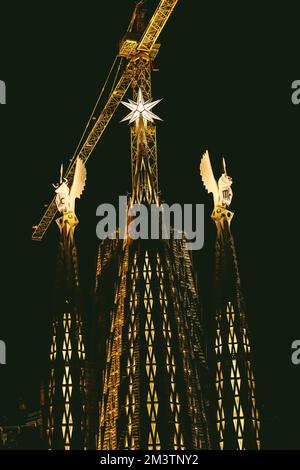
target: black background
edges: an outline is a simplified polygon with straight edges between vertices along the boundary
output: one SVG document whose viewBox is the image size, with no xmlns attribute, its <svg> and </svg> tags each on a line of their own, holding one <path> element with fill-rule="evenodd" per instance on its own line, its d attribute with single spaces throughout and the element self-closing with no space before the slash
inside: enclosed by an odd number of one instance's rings
<svg viewBox="0 0 300 470">
<path fill-rule="evenodd" d="M 255 358 L 258 397 L 261 405 L 265 449 L 299 449 L 300 394 L 300 368 L 291 364 L 291 342 L 300 337 L 299 286 L 299 209 L 300 107 L 291 103 L 291 83 L 299 78 L 299 33 L 300 19 L 299 2 L 227 1 L 180 0 L 161 36 L 162 47 L 155 65 L 161 70 L 153 75 L 153 98 L 165 98 L 155 110 L 165 121 L 158 124 L 159 182 L 165 202 L 204 203 L 206 212 L 205 247 L 196 257 L 201 294 L 205 305 L 210 303 L 215 230 L 210 217 L 213 202 L 203 189 L 198 170 L 200 155 L 209 148 L 216 175 L 220 170 L 221 155 L 226 157 L 228 172 L 234 179 L 232 209 L 235 213 L 232 229 L 235 238 Z M 60 163 L 67 162 L 73 153 L 129 22 L 134 1 L 130 0 L 100 1 L 78 2 L 10 2 L 9 6 L 1 4 L 0 61 L 0 78 L 7 84 L 7 105 L 0 107 L 0 142 L 2 194 L 1 235 L 1 287 L 0 338 L 7 343 L 7 366 L 0 366 L 0 416 L 7 415 L 10 421 L 16 420 L 19 403 L 24 400 L 30 410 L 37 409 L 40 383 L 47 358 L 52 289 L 54 276 L 58 230 L 54 223 L 42 242 L 31 242 L 31 226 L 37 222 L 53 194 L 52 183 L 57 181 Z M 130 149 L 128 125 L 118 123 L 127 111 L 120 106 L 88 163 L 88 182 L 83 199 L 77 203 L 77 212 L 80 222 L 77 233 L 82 282 L 89 312 L 89 294 L 93 288 L 96 246 L 96 207 L 103 202 L 115 202 L 116 198 L 130 190 Z M 148 0 L 150 6 L 158 2 Z"/>
</svg>

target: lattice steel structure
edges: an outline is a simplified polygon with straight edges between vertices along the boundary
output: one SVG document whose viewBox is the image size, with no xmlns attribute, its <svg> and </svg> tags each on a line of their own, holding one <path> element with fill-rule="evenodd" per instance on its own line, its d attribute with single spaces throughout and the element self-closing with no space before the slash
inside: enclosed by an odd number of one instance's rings
<svg viewBox="0 0 300 470">
<path fill-rule="evenodd" d="M 151 82 L 152 64 L 150 56 L 145 53 L 140 53 L 132 62 L 132 84 L 133 100 L 136 100 L 139 88 L 142 89 L 145 100 L 152 98 L 152 86 Z M 158 192 L 158 180 L 157 157 L 157 149 L 156 126 L 148 121 L 145 129 L 147 145 L 147 155 L 145 161 L 150 168 L 147 171 L 149 177 L 151 178 L 152 182 L 149 186 L 153 193 L 153 202 L 155 202 L 155 196 Z M 130 129 L 131 139 L 131 162 L 132 182 L 133 194 L 133 201 L 137 203 L 142 202 L 141 189 L 140 185 L 134 179 L 141 177 L 140 172 L 143 171 L 139 166 L 140 160 L 139 162 L 138 156 L 137 127 L 132 125 Z"/>
<path fill-rule="evenodd" d="M 82 315 L 81 295 L 80 294 L 77 252 L 74 240 L 74 231 L 78 221 L 73 211 L 63 214 L 57 221 L 60 231 L 60 238 L 58 252 L 58 261 L 53 318 L 49 359 L 49 371 L 45 391 L 44 418 L 44 432 L 47 444 L 48 450 L 63 450 L 82 449 L 86 448 L 87 431 L 86 426 L 87 421 L 86 412 L 86 365 L 85 334 Z"/>
<path fill-rule="evenodd" d="M 214 357 L 216 397 L 215 404 L 216 444 L 221 449 L 260 449 L 261 445 L 260 420 L 256 399 L 254 372 L 253 373 L 251 350 L 244 303 L 241 290 L 239 273 L 234 243 L 230 228 L 233 213 L 227 209 L 217 206 L 214 210 L 212 215 L 217 227 L 215 276 L 216 274 L 215 297 L 215 334 Z"/>
</svg>

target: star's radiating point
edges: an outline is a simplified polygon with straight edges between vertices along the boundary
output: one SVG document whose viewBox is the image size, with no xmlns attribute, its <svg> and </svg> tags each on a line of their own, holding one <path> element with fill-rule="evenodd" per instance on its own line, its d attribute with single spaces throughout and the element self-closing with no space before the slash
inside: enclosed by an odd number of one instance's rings
<svg viewBox="0 0 300 470">
<path fill-rule="evenodd" d="M 153 102 L 151 97 L 149 100 L 145 101 L 143 95 L 141 88 L 138 89 L 137 103 L 130 99 L 128 103 L 122 101 L 121 103 L 132 111 L 120 122 L 129 121 L 129 124 L 139 120 L 140 116 L 143 118 L 145 125 L 148 120 L 153 123 L 155 119 L 162 121 L 162 119 L 150 110 L 159 103 L 161 99 L 154 101 Z"/>
</svg>

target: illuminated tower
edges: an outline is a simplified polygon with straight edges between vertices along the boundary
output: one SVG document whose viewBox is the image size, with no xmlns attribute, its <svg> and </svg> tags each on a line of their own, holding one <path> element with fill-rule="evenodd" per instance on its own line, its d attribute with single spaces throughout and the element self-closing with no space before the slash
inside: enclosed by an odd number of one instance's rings
<svg viewBox="0 0 300 470">
<path fill-rule="evenodd" d="M 106 359 L 102 374 L 102 391 L 100 403 L 99 449 L 146 449 L 150 450 L 165 449 L 206 449 L 210 447 L 202 392 L 203 374 L 206 369 L 206 363 L 202 348 L 202 336 L 199 305 L 192 270 L 191 260 L 184 239 L 156 240 L 133 239 L 129 228 L 132 221 L 130 211 L 134 204 L 155 205 L 160 208 L 157 184 L 156 132 L 154 119 L 159 119 L 151 110 L 158 103 L 151 100 L 150 59 L 142 53 L 136 60 L 133 84 L 133 99 L 125 105 L 132 111 L 125 119 L 131 123 L 132 175 L 132 196 L 128 199 L 127 214 L 127 233 L 124 240 L 106 240 L 100 244 L 98 263 L 96 296 L 101 297 L 100 287 L 107 293 L 108 289 L 103 287 L 107 282 L 105 271 L 110 273 L 109 265 L 117 266 L 116 281 L 111 285 L 113 289 L 113 301 L 106 311 L 101 310 L 102 340 L 102 352 Z"/>
<path fill-rule="evenodd" d="M 214 201 L 214 208 L 212 217 L 217 227 L 215 273 L 215 316 L 214 361 L 215 390 L 216 394 L 214 417 L 216 432 L 216 444 L 221 449 L 260 449 L 260 420 L 256 402 L 255 382 L 251 360 L 251 350 L 244 303 L 241 291 L 239 273 L 233 237 L 230 230 L 230 225 L 233 215 L 228 209 L 232 199 L 232 180 L 226 173 L 225 161 L 223 159 L 224 172 L 217 183 L 214 177 L 208 152 L 203 155 L 200 165 L 200 171 L 204 185 L 209 193 L 213 193 Z"/>
<path fill-rule="evenodd" d="M 60 231 L 60 238 L 58 250 L 58 258 L 51 340 L 49 359 L 49 372 L 45 391 L 44 416 L 44 430 L 46 435 L 47 445 L 50 450 L 61 450 L 84 449 L 86 445 L 86 400 L 85 355 L 84 332 L 80 291 L 77 252 L 74 240 L 74 233 L 78 220 L 75 214 L 75 198 L 80 197 L 83 190 L 86 178 L 86 172 L 83 163 L 78 158 L 73 183 L 71 190 L 62 178 L 62 171 L 60 182 L 56 187 L 56 203 L 61 215 L 56 221 Z"/>
</svg>

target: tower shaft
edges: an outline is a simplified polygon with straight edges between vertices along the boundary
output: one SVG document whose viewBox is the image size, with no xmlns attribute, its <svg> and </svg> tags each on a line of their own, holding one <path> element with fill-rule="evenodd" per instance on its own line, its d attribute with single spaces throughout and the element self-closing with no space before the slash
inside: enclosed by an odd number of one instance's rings
<svg viewBox="0 0 300 470">
<path fill-rule="evenodd" d="M 103 332 L 101 343 L 105 345 L 105 364 L 102 375 L 98 448 L 102 450 L 114 450 L 205 449 L 210 447 L 205 410 L 202 396 L 203 370 L 207 368 L 203 351 L 199 307 L 189 254 L 182 239 L 177 240 L 173 230 L 171 240 L 132 240 L 128 234 L 123 243 L 119 242 L 118 269 L 117 278 L 114 284 L 114 299 L 109 312 L 109 321 Z M 156 126 L 143 118 L 142 113 L 131 129 L 132 194 L 128 202 L 128 209 L 134 204 L 142 204 L 149 209 L 151 204 L 159 205 L 158 191 Z M 133 99 L 138 102 L 138 94 L 147 102 L 151 97 L 151 60 L 147 53 L 139 53 L 133 61 L 132 75 Z M 95 284 L 99 287 L 96 291 L 97 304 L 101 306 L 101 286 L 107 282 L 101 274 Z M 104 260 L 111 249 L 111 243 L 105 240 L 98 250 Z M 106 320 L 99 318 L 99 324 L 106 325 Z M 128 225 L 132 219 L 128 216 Z M 117 261 L 112 257 L 112 263 Z"/>
<path fill-rule="evenodd" d="M 86 429 L 86 358 L 80 289 L 79 288 L 79 278 L 77 252 L 74 240 L 74 232 L 78 221 L 73 211 L 63 214 L 57 221 L 60 231 L 60 238 L 58 252 L 57 276 L 56 280 L 49 360 L 49 368 L 46 386 L 46 395 L 44 413 L 44 428 L 48 449 L 53 450 L 85 449 L 87 436 Z"/>
<path fill-rule="evenodd" d="M 215 420 L 217 433 L 216 438 L 217 446 L 221 449 L 235 449 L 239 450 L 250 449 L 260 449 L 261 444 L 260 433 L 260 419 L 256 400 L 255 381 L 253 369 L 249 334 L 243 298 L 241 290 L 239 273 L 233 238 L 230 229 L 230 224 L 233 214 L 227 209 L 217 206 L 214 210 L 212 217 L 215 221 L 217 229 L 216 248 L 215 316 L 214 320 L 215 330 L 214 358 L 216 395 Z"/>
<path fill-rule="evenodd" d="M 203 353 L 201 324 L 199 303 L 192 273 L 191 258 L 185 246 L 185 241 L 176 237 L 173 230 L 170 240 L 159 239 L 147 240 L 130 238 L 130 230 L 124 241 L 119 240 L 111 255 L 111 242 L 105 239 L 99 246 L 100 259 L 104 260 L 111 256 L 108 264 L 117 265 L 118 269 L 113 287 L 114 293 L 110 308 L 104 310 L 100 307 L 105 302 L 103 293 L 112 287 L 108 273 L 114 269 L 103 269 L 104 262 L 99 261 L 100 269 L 96 281 L 96 303 L 99 307 L 99 324 L 103 326 L 101 344 L 106 346 L 100 350 L 105 356 L 105 364 L 101 374 L 102 389 L 100 398 L 98 450 L 115 450 L 206 449 L 210 447 L 203 396 L 203 372 L 206 368 L 206 361 Z M 165 21 L 177 1 L 162 2 L 154 15 L 156 19 L 145 32 L 140 44 L 128 37 L 124 39 L 120 49 L 122 56 L 130 56 L 131 87 L 133 95 L 127 106 L 133 112 L 124 119 L 133 122 L 130 132 L 131 140 L 132 193 L 128 200 L 127 226 L 132 222 L 130 210 L 133 204 L 142 204 L 149 210 L 152 203 L 159 207 L 156 128 L 154 120 L 155 115 L 147 110 L 147 106 L 155 106 L 156 102 L 151 103 L 152 95 L 152 60 L 158 49 L 154 39 L 158 34 L 160 21 Z M 163 6 L 167 8 L 164 20 L 160 14 Z M 152 47 L 146 47 L 147 37 Z"/>
<path fill-rule="evenodd" d="M 189 269 L 190 259 L 182 240 L 173 240 L 168 243 L 160 241 L 137 241 L 126 243 L 123 248 L 115 291 L 114 306 L 111 310 L 108 332 L 102 396 L 100 407 L 100 419 L 98 448 L 103 450 L 122 449 L 132 450 L 143 449 L 153 450 L 166 449 L 179 450 L 209 448 L 209 440 L 202 396 L 201 372 L 206 367 L 199 331 L 199 305 Z M 97 284 L 105 284 L 105 278 L 101 278 Z"/>
</svg>

